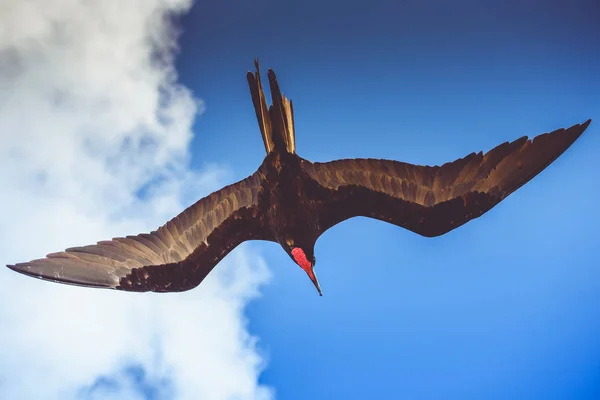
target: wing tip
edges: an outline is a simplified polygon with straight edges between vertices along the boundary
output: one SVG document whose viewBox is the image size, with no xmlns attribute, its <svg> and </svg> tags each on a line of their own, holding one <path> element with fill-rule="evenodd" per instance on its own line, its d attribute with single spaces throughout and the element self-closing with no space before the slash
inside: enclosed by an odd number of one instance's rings
<svg viewBox="0 0 600 400">
<path fill-rule="evenodd" d="M 592 120 L 591 118 L 589 119 L 582 124 L 579 125 L 582 127 L 582 131 L 586 131 L 584 130 L 588 128 L 587 127 L 591 124 Z"/>
<path fill-rule="evenodd" d="M 87 287 L 94 288 L 116 289 L 116 284 L 114 285 L 90 282 L 84 282 L 72 279 L 64 278 L 55 276 L 51 276 L 47 274 L 41 273 L 35 273 L 29 270 L 31 266 L 31 262 L 24 262 L 26 263 L 8 264 L 7 263 L 6 267 L 18 273 L 34 278 L 44 281 L 65 284 L 73 286 Z"/>
<path fill-rule="evenodd" d="M 27 262 L 28 263 L 19 263 L 11 265 L 12 264 L 7 264 L 6 267 L 18 273 L 28 276 L 36 278 L 41 279 L 41 275 L 36 274 L 30 271 L 29 268 L 31 267 L 31 263 Z"/>
<path fill-rule="evenodd" d="M 577 124 L 565 129 L 563 127 L 562 131 L 566 133 L 570 136 L 571 136 L 573 142 L 579 138 L 586 130 L 591 123 L 592 119 L 588 119 L 588 120 L 580 124 Z"/>
</svg>

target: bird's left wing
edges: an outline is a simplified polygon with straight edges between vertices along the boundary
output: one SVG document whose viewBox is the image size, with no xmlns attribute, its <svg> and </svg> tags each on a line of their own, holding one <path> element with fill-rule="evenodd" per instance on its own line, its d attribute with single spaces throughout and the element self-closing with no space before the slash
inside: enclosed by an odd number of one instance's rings
<svg viewBox="0 0 600 400">
<path fill-rule="evenodd" d="M 538 174 L 566 150 L 585 130 L 591 121 L 540 135 L 530 140 L 526 137 L 499 145 L 485 154 L 473 153 L 461 159 L 435 167 L 414 165 L 395 161 L 371 159 L 354 159 L 340 160 L 324 163 L 312 163 L 306 160 L 301 161 L 302 169 L 312 183 L 311 191 L 318 213 L 319 233 L 321 234 L 334 225 L 351 217 L 360 216 L 370 217 L 398 225 L 424 236 L 431 237 L 441 235 L 462 225 L 472 219 L 479 217 Z"/>
<path fill-rule="evenodd" d="M 94 245 L 71 248 L 63 252 L 50 254 L 45 258 L 7 266 L 18 272 L 46 280 L 89 287 L 110 288 L 129 291 L 179 292 L 197 287 L 219 261 L 241 242 L 254 239 L 271 240 L 270 235 L 264 227 L 258 205 L 260 199 L 262 178 L 260 171 L 247 178 L 224 188 L 200 200 L 158 229 L 150 233 L 99 242 Z"/>
</svg>

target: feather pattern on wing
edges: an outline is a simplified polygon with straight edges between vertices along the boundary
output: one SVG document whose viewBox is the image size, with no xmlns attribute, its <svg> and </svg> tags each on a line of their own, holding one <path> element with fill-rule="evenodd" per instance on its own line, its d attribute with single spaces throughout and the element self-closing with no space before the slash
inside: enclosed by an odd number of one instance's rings
<svg viewBox="0 0 600 400">
<path fill-rule="evenodd" d="M 243 241 L 264 236 L 260 229 L 257 212 L 262 175 L 258 172 L 243 180 L 228 186 L 201 199 L 155 231 L 148 234 L 115 238 L 92 245 L 70 248 L 62 252 L 50 254 L 45 258 L 17 264 L 9 267 L 19 272 L 44 279 L 84 286 L 112 288 L 135 291 L 178 291 L 190 289 L 198 284 L 226 254 Z"/>
<path fill-rule="evenodd" d="M 420 166 L 396 161 L 372 159 L 346 159 L 323 163 L 313 163 L 303 160 L 302 168 L 318 185 L 330 191 L 323 200 L 321 219 L 323 231 L 345 219 L 355 216 L 367 216 L 398 224 L 425 236 L 436 236 L 447 232 L 484 213 L 534 177 L 565 151 L 585 130 L 591 121 L 540 135 L 530 140 L 526 137 L 502 144 L 486 153 L 472 153 L 465 157 L 441 166 Z"/>
</svg>

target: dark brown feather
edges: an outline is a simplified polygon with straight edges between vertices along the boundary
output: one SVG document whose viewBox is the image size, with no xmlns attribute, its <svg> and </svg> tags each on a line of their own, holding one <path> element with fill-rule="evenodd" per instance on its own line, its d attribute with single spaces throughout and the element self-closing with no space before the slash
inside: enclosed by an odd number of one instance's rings
<svg viewBox="0 0 600 400">
<path fill-rule="evenodd" d="M 284 150 L 295 155 L 296 152 L 293 107 L 292 102 L 282 94 L 278 84 L 276 76 L 273 70 L 268 69 L 268 77 L 272 100 L 272 105 L 267 108 L 265 95 L 261 82 L 258 60 L 255 58 L 255 72 L 248 71 L 247 78 L 255 111 L 267 154 L 270 153 L 276 149 L 280 151 Z"/>
<path fill-rule="evenodd" d="M 247 78 L 255 111 L 265 147 L 267 154 L 274 150 L 275 147 L 273 142 L 272 131 L 272 126 L 266 101 L 260 78 L 259 64 L 256 58 L 254 62 L 255 66 L 255 74 L 248 70 Z"/>
<path fill-rule="evenodd" d="M 219 261 L 242 241 L 256 239 L 271 240 L 270 235 L 263 225 L 258 207 L 262 178 L 261 172 L 257 172 L 244 180 L 224 188 L 198 201 L 154 232 L 99 242 L 95 245 L 70 248 L 63 252 L 50 254 L 45 258 L 9 266 L 13 270 L 32 276 L 53 281 L 91 287 L 101 287 L 132 291 L 183 291 L 197 286 Z"/>
<path fill-rule="evenodd" d="M 304 171 L 324 190 L 319 201 L 319 219 L 321 232 L 346 219 L 356 216 L 366 216 L 393 223 L 425 236 L 439 236 L 483 214 L 542 171 L 570 146 L 585 130 L 589 124 L 589 120 L 582 124 L 540 135 L 531 140 L 524 137 L 510 143 L 503 143 L 485 154 L 473 153 L 461 159 L 439 166 L 421 166 L 395 161 L 372 159 L 348 159 L 322 163 L 313 163 L 303 160 L 301 164 Z"/>
</svg>

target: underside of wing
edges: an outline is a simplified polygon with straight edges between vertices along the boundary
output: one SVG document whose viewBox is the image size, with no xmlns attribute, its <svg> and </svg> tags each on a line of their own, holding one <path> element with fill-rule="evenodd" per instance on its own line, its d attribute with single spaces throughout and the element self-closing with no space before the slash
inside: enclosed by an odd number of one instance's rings
<svg viewBox="0 0 600 400">
<path fill-rule="evenodd" d="M 15 271 L 46 280 L 89 287 L 110 288 L 131 291 L 171 292 L 188 290 L 198 285 L 221 259 L 241 242 L 253 239 L 266 239 L 257 206 L 260 194 L 261 178 L 258 172 L 247 178 L 224 188 L 200 200 L 158 229 L 150 233 L 103 241 L 93 245 L 71 248 L 62 252 L 50 254 L 45 258 L 7 266 Z"/>
<path fill-rule="evenodd" d="M 564 152 L 585 130 L 591 120 L 584 123 L 540 135 L 530 140 L 526 137 L 502 144 L 486 153 L 474 153 L 450 163 L 435 167 L 414 165 L 395 161 L 371 159 L 351 159 L 322 163 L 301 162 L 303 169 L 321 188 L 320 221 L 322 231 L 346 219 L 356 216 L 367 216 L 398 225 L 425 236 L 438 236 L 458 227 L 470 220 L 479 217 L 538 174 Z"/>
</svg>

